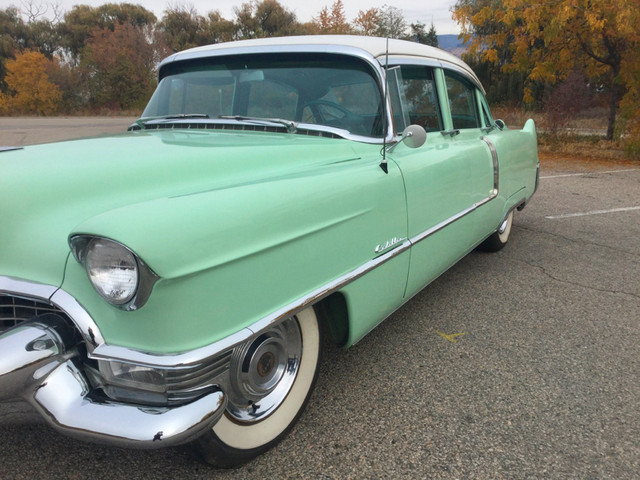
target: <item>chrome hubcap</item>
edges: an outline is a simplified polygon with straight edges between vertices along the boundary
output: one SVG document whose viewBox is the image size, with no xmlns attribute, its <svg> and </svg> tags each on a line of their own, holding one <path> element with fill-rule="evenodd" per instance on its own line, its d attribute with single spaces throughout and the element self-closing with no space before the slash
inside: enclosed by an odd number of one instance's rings
<svg viewBox="0 0 640 480">
<path fill-rule="evenodd" d="M 231 360 L 227 413 L 235 420 L 241 422 L 254 422 L 263 419 L 278 408 L 285 398 L 292 386 L 299 369 L 302 352 L 302 339 L 299 325 L 296 317 L 292 317 L 253 338 L 235 350 Z"/>
</svg>

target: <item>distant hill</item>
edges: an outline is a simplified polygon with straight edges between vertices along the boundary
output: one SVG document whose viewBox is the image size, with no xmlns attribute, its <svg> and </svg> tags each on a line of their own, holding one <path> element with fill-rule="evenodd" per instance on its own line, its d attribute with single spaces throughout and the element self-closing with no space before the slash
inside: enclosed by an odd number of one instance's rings
<svg viewBox="0 0 640 480">
<path fill-rule="evenodd" d="M 449 34 L 445 35 L 438 35 L 439 48 L 449 52 L 457 56 L 461 56 L 465 52 L 466 48 L 462 40 L 458 39 L 458 35 L 454 34 Z"/>
</svg>

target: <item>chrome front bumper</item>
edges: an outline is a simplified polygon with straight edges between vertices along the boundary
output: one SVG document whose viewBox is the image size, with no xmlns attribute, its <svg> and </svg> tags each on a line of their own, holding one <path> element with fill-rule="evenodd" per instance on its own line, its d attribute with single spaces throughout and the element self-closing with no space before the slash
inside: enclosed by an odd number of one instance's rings
<svg viewBox="0 0 640 480">
<path fill-rule="evenodd" d="M 76 364 L 78 354 L 65 340 L 63 329 L 54 327 L 51 322 L 29 321 L 0 334 L 0 401 L 16 397 L 22 397 L 34 406 L 52 426 L 63 433 L 80 439 L 120 446 L 142 448 L 159 448 L 188 442 L 212 427 L 222 415 L 226 407 L 226 398 L 222 391 L 213 391 L 188 404 L 172 407 L 149 407 L 120 403 L 92 395 L 90 385 Z"/>
</svg>

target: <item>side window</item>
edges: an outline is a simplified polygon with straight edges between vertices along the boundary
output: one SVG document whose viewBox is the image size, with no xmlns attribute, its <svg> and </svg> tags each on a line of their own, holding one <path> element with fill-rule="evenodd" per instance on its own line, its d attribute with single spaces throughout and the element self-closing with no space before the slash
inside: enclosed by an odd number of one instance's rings
<svg viewBox="0 0 640 480">
<path fill-rule="evenodd" d="M 469 82 L 457 75 L 445 70 L 445 77 L 449 102 L 453 125 L 453 129 L 460 129 L 479 128 L 481 125 L 475 98 L 475 87 Z"/>
<path fill-rule="evenodd" d="M 402 75 L 400 81 L 401 97 L 408 115 L 410 124 L 417 124 L 423 126 L 427 132 L 430 132 L 443 130 L 443 125 L 438 100 L 433 72 L 431 68 L 420 66 L 402 66 L 401 71 Z"/>
<path fill-rule="evenodd" d="M 396 133 L 400 134 L 411 123 L 408 114 L 406 107 L 406 100 L 404 96 L 403 87 L 402 73 L 399 66 L 388 68 L 387 72 L 388 90 Z"/>
</svg>

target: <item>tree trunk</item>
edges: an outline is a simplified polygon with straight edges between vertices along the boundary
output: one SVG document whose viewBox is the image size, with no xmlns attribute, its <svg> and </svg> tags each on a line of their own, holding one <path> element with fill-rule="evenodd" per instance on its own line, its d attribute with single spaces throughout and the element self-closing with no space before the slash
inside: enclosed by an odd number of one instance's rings
<svg viewBox="0 0 640 480">
<path fill-rule="evenodd" d="M 610 83 L 610 96 L 609 105 L 608 124 L 606 138 L 608 140 L 614 140 L 614 131 L 618 108 L 618 103 L 620 98 L 621 88 L 617 81 L 619 73 L 619 68 L 612 68 L 612 71 Z"/>
</svg>

